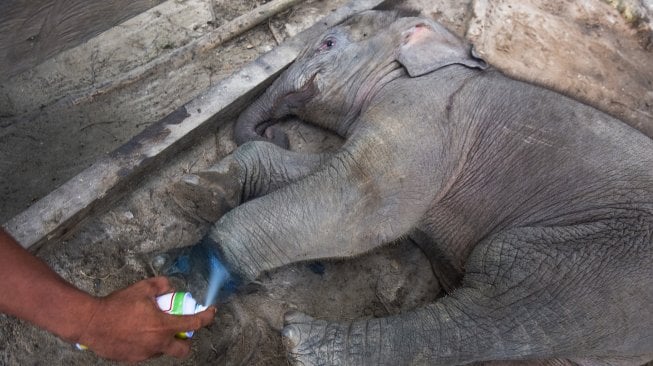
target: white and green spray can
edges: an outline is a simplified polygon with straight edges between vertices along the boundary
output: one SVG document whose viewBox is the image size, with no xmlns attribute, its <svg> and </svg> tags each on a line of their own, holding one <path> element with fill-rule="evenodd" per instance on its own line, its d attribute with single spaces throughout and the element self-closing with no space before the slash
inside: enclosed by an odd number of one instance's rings
<svg viewBox="0 0 653 366">
<path fill-rule="evenodd" d="M 165 312 L 172 315 L 192 315 L 198 313 L 207 309 L 208 307 L 197 303 L 197 302 L 192 296 L 190 292 L 173 292 L 156 297 L 158 307 Z M 193 331 L 187 331 L 175 334 L 178 338 L 185 339 L 191 338 L 193 335 Z"/>
</svg>

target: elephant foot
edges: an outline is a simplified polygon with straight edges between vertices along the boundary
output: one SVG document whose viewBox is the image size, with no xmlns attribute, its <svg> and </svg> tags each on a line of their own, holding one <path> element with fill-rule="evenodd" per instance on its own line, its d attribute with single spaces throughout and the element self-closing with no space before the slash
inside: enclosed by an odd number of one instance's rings
<svg viewBox="0 0 653 366">
<path fill-rule="evenodd" d="M 240 201 L 241 185 L 237 178 L 238 175 L 232 171 L 233 166 L 227 162 L 222 162 L 207 170 L 193 174 L 185 175 L 168 190 L 173 200 L 184 215 L 199 221 L 214 222 L 227 212 L 238 205 Z"/>
<path fill-rule="evenodd" d="M 306 366 L 311 365 L 352 365 L 379 364 L 379 355 L 380 332 L 369 333 L 371 327 L 378 330 L 378 325 L 362 321 L 351 323 L 341 323 L 315 319 L 302 313 L 294 312 L 285 315 L 285 326 L 282 332 L 283 342 L 287 352 L 288 358 L 291 364 Z"/>
<path fill-rule="evenodd" d="M 348 328 L 344 325 L 323 320 L 316 320 L 309 316 L 298 312 L 293 312 L 286 315 L 285 322 L 285 326 L 282 333 L 284 344 L 287 350 L 289 360 L 292 364 L 305 366 L 314 365 L 339 365 L 344 363 L 345 340 Z"/>
</svg>

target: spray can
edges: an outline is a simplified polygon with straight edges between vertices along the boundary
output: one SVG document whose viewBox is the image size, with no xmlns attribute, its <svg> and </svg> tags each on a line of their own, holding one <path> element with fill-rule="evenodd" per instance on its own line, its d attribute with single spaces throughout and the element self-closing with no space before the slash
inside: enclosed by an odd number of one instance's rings
<svg viewBox="0 0 653 366">
<path fill-rule="evenodd" d="M 189 292 L 172 292 L 174 293 L 169 293 L 156 297 L 157 304 L 160 309 L 165 312 L 172 315 L 190 315 L 198 313 L 205 310 L 208 307 L 197 303 L 197 302 Z M 184 331 L 176 334 L 176 337 L 182 339 L 187 339 L 192 337 L 194 332 L 192 331 Z M 76 348 L 80 350 L 85 350 L 89 348 L 84 345 L 77 343 Z"/>
<path fill-rule="evenodd" d="M 156 298 L 157 304 L 162 311 L 172 315 L 191 315 L 206 310 L 208 307 L 200 304 L 199 305 L 189 292 L 175 292 L 162 295 Z M 193 337 L 193 331 L 188 331 L 175 334 L 177 338 L 186 339 Z"/>
</svg>

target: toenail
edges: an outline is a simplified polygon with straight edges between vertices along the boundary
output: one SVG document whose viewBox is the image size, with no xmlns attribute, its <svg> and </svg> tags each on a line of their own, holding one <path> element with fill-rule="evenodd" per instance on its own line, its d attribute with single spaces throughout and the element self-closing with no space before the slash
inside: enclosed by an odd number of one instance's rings
<svg viewBox="0 0 653 366">
<path fill-rule="evenodd" d="M 185 183 L 192 185 L 198 185 L 199 183 L 199 177 L 196 175 L 192 175 L 188 174 L 190 175 L 184 175 L 181 180 Z"/>
<path fill-rule="evenodd" d="M 297 342 L 299 337 L 299 331 L 296 327 L 292 326 L 286 326 L 282 331 L 282 335 L 284 343 L 287 348 L 294 348 L 297 346 Z"/>
</svg>

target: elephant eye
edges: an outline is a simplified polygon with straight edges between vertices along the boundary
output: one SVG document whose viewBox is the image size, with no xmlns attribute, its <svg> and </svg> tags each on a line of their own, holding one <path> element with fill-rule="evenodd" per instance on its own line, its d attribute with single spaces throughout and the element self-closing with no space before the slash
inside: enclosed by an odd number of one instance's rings
<svg viewBox="0 0 653 366">
<path fill-rule="evenodd" d="M 319 52 L 330 50 L 336 44 L 336 40 L 334 38 L 330 37 L 328 38 L 326 38 L 320 45 L 318 49 Z"/>
</svg>

